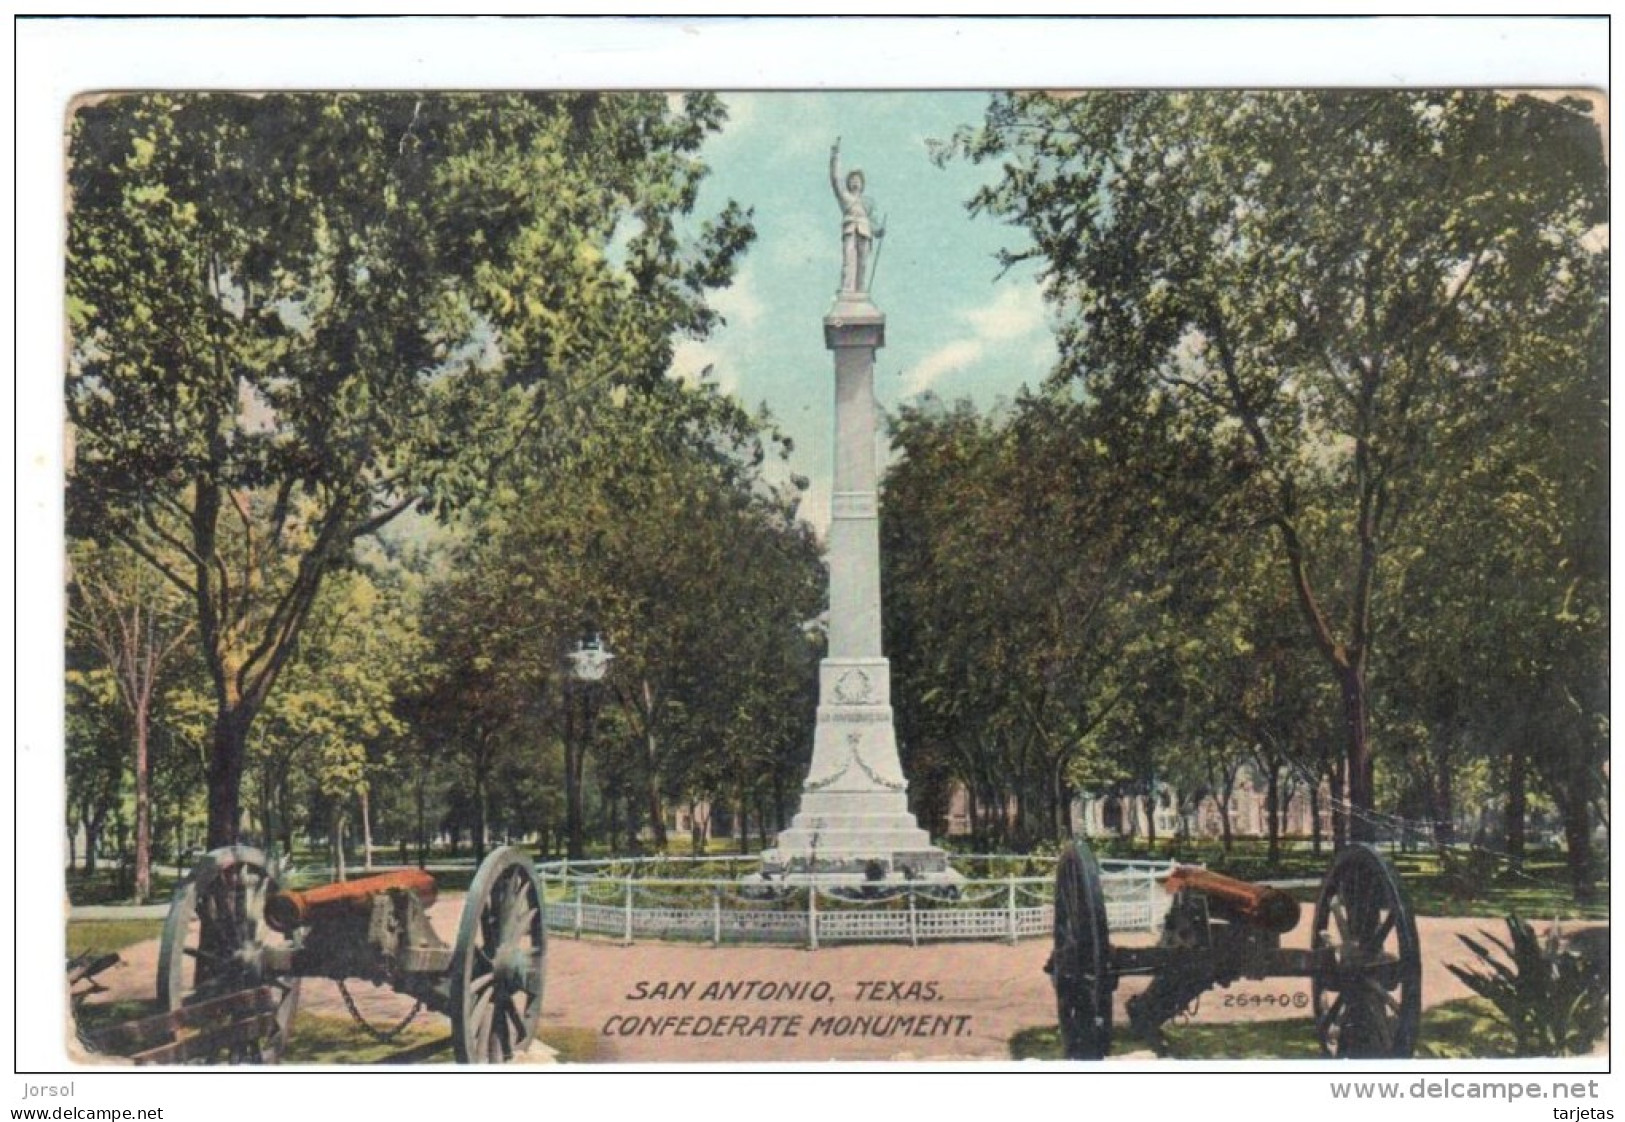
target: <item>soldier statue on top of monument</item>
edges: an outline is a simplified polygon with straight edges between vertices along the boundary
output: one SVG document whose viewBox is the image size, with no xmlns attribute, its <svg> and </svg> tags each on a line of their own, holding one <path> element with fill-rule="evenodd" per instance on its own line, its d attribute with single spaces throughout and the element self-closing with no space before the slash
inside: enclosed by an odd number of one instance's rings
<svg viewBox="0 0 1625 1122">
<path fill-rule="evenodd" d="M 842 210 L 842 243 L 843 255 L 840 293 L 867 293 L 872 277 L 873 250 L 876 237 L 884 237 L 884 226 L 876 230 L 870 214 L 871 201 L 863 196 L 865 180 L 862 170 L 854 169 L 842 176 L 839 157 L 840 143 L 838 137 L 831 149 L 829 169 L 831 185 Z"/>
</svg>

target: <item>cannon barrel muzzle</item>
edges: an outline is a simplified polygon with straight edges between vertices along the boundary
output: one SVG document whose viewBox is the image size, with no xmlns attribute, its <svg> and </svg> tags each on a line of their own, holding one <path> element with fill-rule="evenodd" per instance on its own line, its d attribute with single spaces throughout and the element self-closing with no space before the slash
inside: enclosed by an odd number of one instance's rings
<svg viewBox="0 0 1625 1122">
<path fill-rule="evenodd" d="M 1185 890 L 1202 894 L 1225 915 L 1250 925 L 1280 934 L 1291 931 L 1299 921 L 1300 907 L 1298 901 L 1280 889 L 1248 882 L 1192 866 L 1176 866 L 1163 882 L 1169 892 Z"/>
<path fill-rule="evenodd" d="M 437 895 L 436 883 L 430 873 L 417 869 L 409 869 L 372 876 L 352 881 L 335 883 L 308 890 L 276 893 L 268 897 L 264 906 L 264 919 L 272 929 L 285 934 L 321 918 L 351 912 L 367 912 L 374 897 L 392 890 L 405 890 L 414 893 L 426 908 L 433 904 Z"/>
</svg>

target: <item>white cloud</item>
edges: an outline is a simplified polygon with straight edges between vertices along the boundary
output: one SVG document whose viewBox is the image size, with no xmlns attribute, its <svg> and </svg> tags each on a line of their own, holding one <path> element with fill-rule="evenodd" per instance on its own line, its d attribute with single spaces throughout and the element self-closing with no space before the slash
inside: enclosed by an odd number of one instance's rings
<svg viewBox="0 0 1625 1122">
<path fill-rule="evenodd" d="M 699 384 L 708 367 L 712 367 L 711 380 L 724 394 L 735 394 L 738 389 L 738 371 L 722 360 L 724 356 L 720 350 L 710 342 L 685 339 L 676 342 L 669 374 L 675 380 L 689 384 Z"/>
<path fill-rule="evenodd" d="M 982 357 L 986 349 L 985 343 L 978 339 L 961 339 L 947 344 L 930 353 L 905 373 L 903 393 L 907 396 L 917 395 L 929 389 L 945 375 L 967 368 Z"/>
<path fill-rule="evenodd" d="M 764 316 L 766 305 L 759 293 L 751 267 L 746 265 L 737 275 L 730 287 L 711 294 L 708 302 L 726 321 L 709 340 L 681 339 L 674 347 L 670 376 L 681 382 L 698 383 L 708 366 L 713 366 L 712 380 L 723 393 L 736 394 L 740 386 L 740 356 L 749 352 L 740 344 L 742 339 L 752 333 Z M 719 345 L 723 336 L 733 341 L 732 347 Z"/>
<path fill-rule="evenodd" d="M 752 330 L 761 318 L 766 307 L 758 293 L 752 266 L 746 265 L 738 273 L 729 287 L 711 295 L 709 303 L 726 321 L 725 329 Z"/>
<path fill-rule="evenodd" d="M 1040 288 L 1035 284 L 1005 284 L 998 291 L 991 304 L 965 313 L 964 317 L 969 323 L 978 338 L 991 342 L 1016 338 L 1041 330 L 1045 325 L 1045 311 Z"/>
<path fill-rule="evenodd" d="M 974 367 L 995 351 L 1008 352 L 1017 340 L 1031 340 L 1034 353 L 1052 354 L 1041 290 L 1035 285 L 1016 282 L 1001 284 L 988 304 L 958 313 L 956 318 L 962 326 L 959 337 L 932 351 L 905 372 L 902 393 L 907 397 L 930 390 L 944 377 Z"/>
</svg>

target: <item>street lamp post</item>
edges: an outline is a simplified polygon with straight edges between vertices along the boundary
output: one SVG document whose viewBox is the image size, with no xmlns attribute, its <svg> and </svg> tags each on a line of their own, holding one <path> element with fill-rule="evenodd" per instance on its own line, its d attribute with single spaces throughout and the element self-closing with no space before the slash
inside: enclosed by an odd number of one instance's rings
<svg viewBox="0 0 1625 1122">
<path fill-rule="evenodd" d="M 566 725 L 564 741 L 566 782 L 567 857 L 577 861 L 584 857 L 582 791 L 586 751 L 591 741 L 596 710 L 597 686 L 604 680 L 613 657 L 598 632 L 587 632 L 579 639 L 574 650 L 566 656 Z"/>
</svg>

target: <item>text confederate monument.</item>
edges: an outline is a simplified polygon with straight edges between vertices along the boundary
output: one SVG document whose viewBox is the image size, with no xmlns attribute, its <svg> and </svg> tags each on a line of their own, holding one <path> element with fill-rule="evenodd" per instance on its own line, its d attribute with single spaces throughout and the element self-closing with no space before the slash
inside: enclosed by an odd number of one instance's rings
<svg viewBox="0 0 1625 1122">
<path fill-rule="evenodd" d="M 792 879 L 876 879 L 880 877 L 937 880 L 952 876 L 943 851 L 934 847 L 909 810 L 890 704 L 889 662 L 882 654 L 873 374 L 875 351 L 884 345 L 885 318 L 868 296 L 876 237 L 859 170 L 841 176 L 838 141 L 830 158 L 831 183 L 842 211 L 842 268 L 840 289 L 824 323 L 825 344 L 835 354 L 836 454 L 829 547 L 830 595 L 828 652 L 820 667 L 820 692 L 813 752 L 797 815 L 762 859 L 764 874 Z"/>
</svg>

